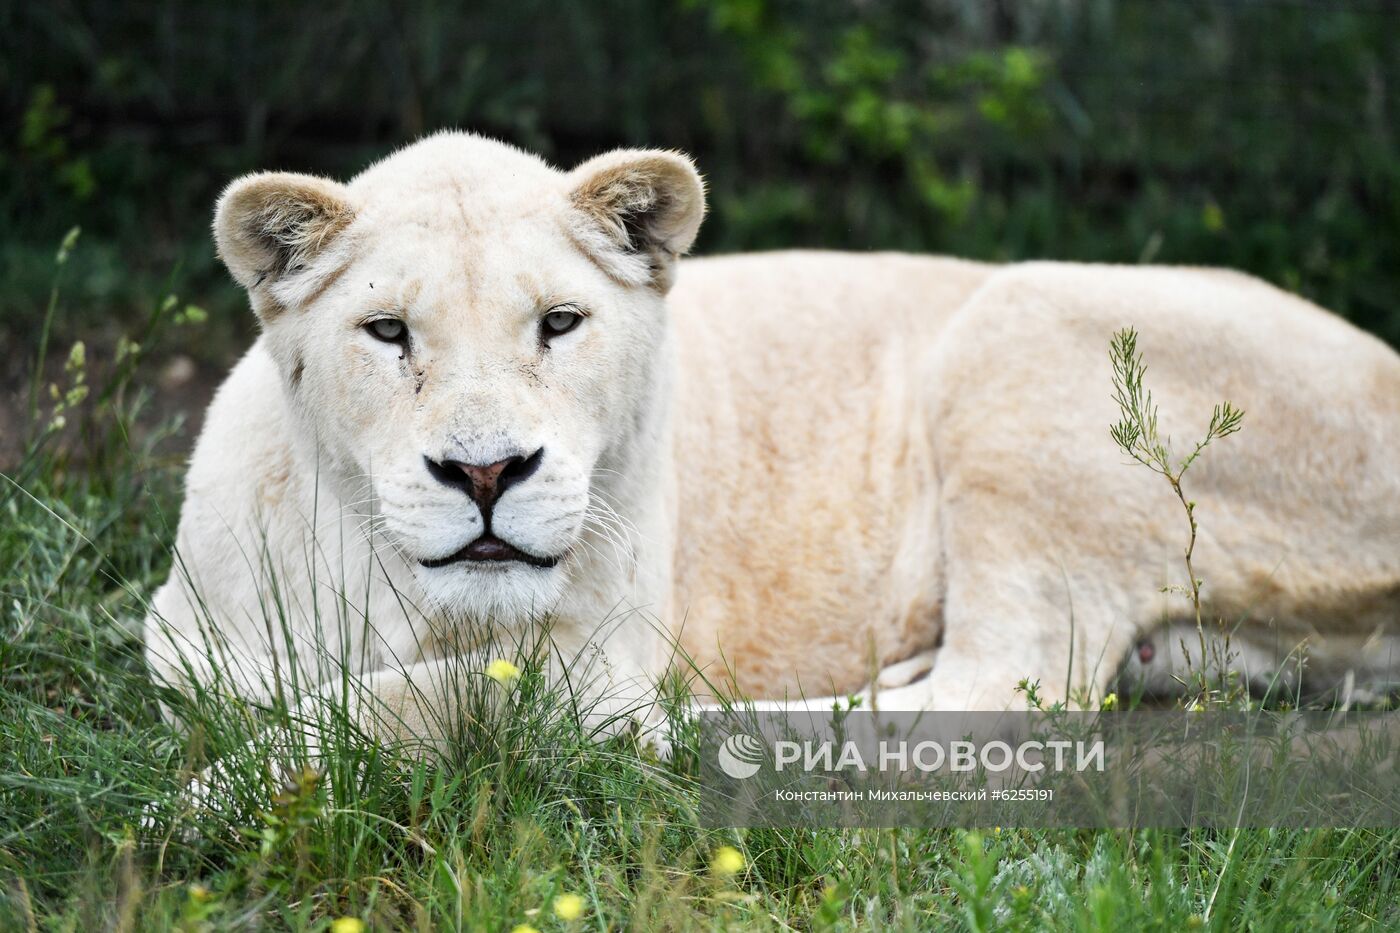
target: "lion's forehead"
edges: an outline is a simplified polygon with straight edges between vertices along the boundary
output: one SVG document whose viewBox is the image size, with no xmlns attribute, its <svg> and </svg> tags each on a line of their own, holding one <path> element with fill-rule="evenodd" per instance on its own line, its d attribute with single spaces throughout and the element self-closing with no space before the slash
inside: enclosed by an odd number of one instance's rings
<svg viewBox="0 0 1400 933">
<path fill-rule="evenodd" d="M 570 243 L 562 217 L 538 201 L 519 203 L 457 203 L 450 192 L 438 197 L 423 197 L 365 205 L 358 212 L 352 228 L 356 245 L 354 257 L 387 262 L 405 273 L 441 276 L 471 270 L 478 274 L 513 277 L 523 270 L 538 269 L 544 261 L 556 261 L 566 254 Z"/>
<path fill-rule="evenodd" d="M 420 230 L 453 240 L 476 240 L 496 236 L 506 229 L 536 234 L 557 233 L 560 218 L 570 209 L 561 174 L 539 160 L 504 146 L 447 134 L 397 153 L 354 180 L 349 187 L 358 215 L 366 225 L 381 229 Z"/>
<path fill-rule="evenodd" d="M 404 189 L 373 190 L 356 201 L 357 226 L 397 230 L 407 233 L 418 231 L 438 237 L 471 239 L 509 229 L 531 234 L 558 234 L 562 219 L 570 208 L 567 199 L 552 186 L 511 187 L 470 192 L 445 182 L 433 183 L 429 178 Z"/>
<path fill-rule="evenodd" d="M 360 175 L 349 186 L 355 211 L 345 284 L 362 300 L 422 313 L 490 318 L 536 312 L 566 301 L 587 305 L 589 296 L 612 292 L 609 281 L 577 243 L 576 211 L 568 196 L 567 177 L 538 158 L 500 143 L 449 131 L 395 153 Z"/>
<path fill-rule="evenodd" d="M 425 138 L 392 154 L 364 170 L 349 183 L 353 191 L 392 187 L 405 188 L 419 181 L 431 186 L 446 178 L 465 187 L 500 190 L 513 186 L 543 184 L 563 176 L 537 156 L 502 142 L 470 134 L 448 131 Z"/>
<path fill-rule="evenodd" d="M 365 217 L 340 290 L 372 305 L 424 313 L 472 308 L 490 316 L 540 311 L 560 302 L 584 303 L 600 283 L 600 275 L 557 227 L 531 218 L 503 218 L 496 224 L 484 222 L 467 227 L 439 224 L 431 215 L 408 212 L 395 217 Z"/>
</svg>

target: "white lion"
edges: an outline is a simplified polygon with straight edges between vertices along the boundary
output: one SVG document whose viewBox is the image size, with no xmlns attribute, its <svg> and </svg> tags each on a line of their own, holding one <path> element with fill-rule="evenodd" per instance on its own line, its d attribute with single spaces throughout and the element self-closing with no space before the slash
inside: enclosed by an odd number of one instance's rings
<svg viewBox="0 0 1400 933">
<path fill-rule="evenodd" d="M 1181 585 L 1185 519 L 1168 489 L 1114 448 L 1107 343 L 1119 327 L 1138 328 L 1167 435 L 1196 437 L 1221 397 L 1248 410 L 1244 432 L 1211 449 L 1186 480 L 1202 527 L 1195 558 L 1211 617 L 1231 619 L 1242 661 L 1263 675 L 1303 641 L 1318 677 L 1392 687 L 1400 665 L 1400 358 L 1382 343 L 1313 305 L 1244 275 L 1203 269 L 1034 263 L 999 267 L 938 258 L 799 252 L 677 262 L 693 243 L 705 209 L 702 182 L 685 156 L 659 151 L 613 151 L 564 173 L 517 149 L 472 135 L 444 132 L 397 152 L 346 184 L 290 173 L 240 178 L 220 198 L 214 228 L 221 258 L 248 293 L 263 333 L 215 397 L 189 469 L 174 572 L 155 598 L 146 643 L 154 672 L 186 690 L 219 680 L 255 700 L 291 670 L 307 685 L 334 679 L 316 658 L 340 657 L 414 732 L 452 695 L 433 687 L 463 632 L 518 635 L 550 617 L 555 674 L 592 670 L 592 692 L 645 708 L 678 640 L 701 669 L 757 698 L 846 693 L 879 683 L 884 708 L 999 709 L 1015 703 L 1019 680 L 1038 681 L 1047 700 L 1107 690 L 1124 656 L 1138 679 L 1166 683 L 1180 661 L 1140 649 L 1187 607 L 1162 587 Z"/>
</svg>

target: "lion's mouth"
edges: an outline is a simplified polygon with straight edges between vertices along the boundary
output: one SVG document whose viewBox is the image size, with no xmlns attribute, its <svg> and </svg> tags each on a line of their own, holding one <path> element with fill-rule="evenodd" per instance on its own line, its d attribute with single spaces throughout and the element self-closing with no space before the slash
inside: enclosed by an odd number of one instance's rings
<svg viewBox="0 0 1400 933">
<path fill-rule="evenodd" d="M 454 553 L 441 558 L 419 560 L 421 565 L 428 568 L 438 568 L 465 561 L 476 562 L 519 562 L 546 569 L 554 567 L 559 562 L 559 557 L 542 557 L 530 554 L 498 538 L 493 534 L 488 533 L 482 535 Z"/>
</svg>

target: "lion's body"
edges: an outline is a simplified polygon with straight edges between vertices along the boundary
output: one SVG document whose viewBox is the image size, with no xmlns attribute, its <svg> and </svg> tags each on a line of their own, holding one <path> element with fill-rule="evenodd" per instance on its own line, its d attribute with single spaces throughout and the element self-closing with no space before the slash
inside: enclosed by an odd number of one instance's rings
<svg viewBox="0 0 1400 933">
<path fill-rule="evenodd" d="M 711 677 L 732 674 L 751 695 L 822 694 L 858 689 L 877 668 L 933 647 L 939 635 L 940 567 L 935 500 L 937 490 L 928 427 L 926 358 L 950 316 L 991 273 L 993 266 L 900 254 L 762 253 L 685 262 L 669 300 L 677 333 L 679 358 L 675 420 L 678 520 L 672 608 L 685 647 Z"/>
<path fill-rule="evenodd" d="M 409 148 L 346 187 L 300 176 L 259 176 L 236 185 L 220 204 L 219 246 L 268 328 L 219 393 L 192 461 L 177 547 L 182 562 L 156 598 L 147 651 L 158 674 L 188 688 L 215 674 L 203 645 L 210 627 L 237 650 L 225 673 L 238 691 L 261 696 L 295 644 L 303 660 L 323 648 L 354 661 L 382 699 L 404 698 L 467 628 L 526 626 L 537 612 L 552 612 L 559 659 L 601 657 L 605 682 L 628 698 L 661 675 L 667 653 L 652 624 L 676 636 L 708 676 L 765 698 L 851 692 L 912 657 L 929 659 L 892 683 L 886 706 L 1004 708 L 1022 677 L 1041 681 L 1045 695 L 1105 690 L 1130 647 L 1186 608 L 1161 588 L 1184 583 L 1185 516 L 1164 483 L 1115 449 L 1107 344 L 1118 328 L 1138 328 L 1166 434 L 1183 441 L 1201 435 L 1214 403 L 1227 398 L 1247 410 L 1244 431 L 1211 447 L 1185 480 L 1202 528 L 1195 559 L 1210 613 L 1236 623 L 1243 664 L 1269 668 L 1305 640 L 1320 674 L 1388 685 L 1400 668 L 1400 356 L 1337 318 L 1252 278 L 1213 270 L 1036 264 L 1003 267 L 891 254 L 776 253 L 672 263 L 699 225 L 698 180 L 671 154 L 609 155 L 565 176 L 495 144 L 449 135 Z M 511 457 L 524 478 L 491 509 L 444 469 Z M 360 329 L 364 302 L 404 317 L 414 336 L 396 359 Z M 441 556 L 494 529 L 538 564 Z M 535 314 L 579 305 L 592 313 L 574 335 L 531 344 Z M 1180 651 L 1129 671 L 1159 689 L 1181 669 Z M 508 226 L 522 204 L 520 224 L 485 238 L 474 211 Z M 544 452 L 538 476 L 518 468 L 535 447 Z M 512 174 L 501 192 L 488 183 L 504 164 Z"/>
<path fill-rule="evenodd" d="M 1227 621 L 1237 659 L 1258 683 L 1303 641 L 1316 681 L 1384 687 L 1400 674 L 1400 358 L 1385 345 L 1316 307 L 1247 276 L 1215 270 L 1038 263 L 996 268 L 940 259 L 811 253 L 766 255 L 696 262 L 681 272 L 673 304 L 682 350 L 676 450 L 681 504 L 674 612 L 688 648 L 713 671 L 732 667 L 743 690 L 760 697 L 852 691 L 891 663 L 939 646 L 933 675 L 911 695 L 938 706 L 1003 706 L 1020 677 L 1041 679 L 1049 695 L 1063 695 L 1067 682 L 1103 690 L 1130 653 L 1130 675 L 1164 691 L 1183 673 L 1179 631 L 1153 636 L 1160 624 L 1190 615 L 1185 597 L 1161 590 L 1186 584 L 1182 554 L 1190 529 L 1167 484 L 1116 449 L 1107 428 L 1116 419 L 1107 349 L 1119 328 L 1137 327 L 1166 433 L 1181 447 L 1203 434 L 1214 404 L 1228 398 L 1247 411 L 1243 431 L 1210 447 L 1184 480 L 1201 526 L 1194 567 L 1205 581 L 1206 619 Z M 1156 663 L 1141 664 L 1130 646 L 1156 636 Z"/>
</svg>

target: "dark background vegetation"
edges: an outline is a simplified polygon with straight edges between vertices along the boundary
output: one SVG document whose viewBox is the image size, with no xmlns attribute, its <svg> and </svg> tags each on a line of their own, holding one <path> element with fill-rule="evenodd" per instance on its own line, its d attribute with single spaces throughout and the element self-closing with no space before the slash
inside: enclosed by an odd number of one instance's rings
<svg viewBox="0 0 1400 933">
<path fill-rule="evenodd" d="M 589 4 L 521 0 L 403 5 L 344 0 L 315 3 L 72 2 L 0 5 L 0 100 L 10 141 L 0 156 L 0 264 L 6 284 L 0 326 L 12 396 L 35 352 L 59 241 L 74 224 L 84 230 L 68 264 L 53 327 L 57 362 L 73 339 L 85 338 L 94 361 L 171 292 L 210 311 L 208 325 L 179 332 L 173 351 L 197 364 L 198 381 L 180 396 L 192 408 L 253 331 L 242 297 L 217 266 L 207 232 L 213 198 L 238 173 L 272 167 L 345 176 L 426 131 L 462 126 L 507 139 L 565 166 L 619 144 L 674 147 L 692 152 L 709 179 L 713 209 L 698 248 L 703 253 L 799 246 L 926 251 L 1005 261 L 1030 257 L 1236 266 L 1301 293 L 1400 345 L 1400 5 L 1386 0 L 845 0 L 626 0 Z"/>
</svg>

